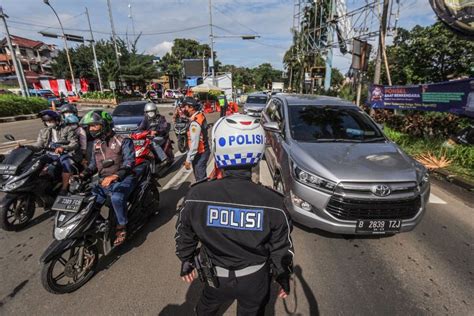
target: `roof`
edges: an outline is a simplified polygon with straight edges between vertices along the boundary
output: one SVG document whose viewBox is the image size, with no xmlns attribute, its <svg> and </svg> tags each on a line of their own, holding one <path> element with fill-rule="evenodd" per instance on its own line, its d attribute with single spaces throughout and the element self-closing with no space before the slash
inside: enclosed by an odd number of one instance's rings
<svg viewBox="0 0 474 316">
<path fill-rule="evenodd" d="M 44 42 L 40 41 L 33 40 L 14 35 L 11 35 L 10 37 L 14 45 L 17 45 L 21 47 L 30 48 L 36 48 L 43 45 L 47 45 Z M 2 43 L 4 43 L 6 42 L 6 38 L 3 38 Z"/>
<path fill-rule="evenodd" d="M 279 93 L 273 96 L 273 98 L 281 98 L 285 100 L 289 106 L 296 105 L 334 105 L 338 106 L 357 107 L 356 105 L 346 100 L 337 97 L 333 97 L 321 95 L 292 94 Z"/>
</svg>

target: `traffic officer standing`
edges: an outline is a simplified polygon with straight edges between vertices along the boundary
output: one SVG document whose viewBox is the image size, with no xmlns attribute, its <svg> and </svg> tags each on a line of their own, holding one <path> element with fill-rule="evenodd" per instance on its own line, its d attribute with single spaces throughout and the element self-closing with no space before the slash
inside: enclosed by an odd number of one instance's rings
<svg viewBox="0 0 474 316">
<path fill-rule="evenodd" d="M 187 133 L 188 139 L 188 148 L 189 148 L 185 164 L 185 168 L 189 170 L 193 168 L 195 178 L 197 182 L 207 179 L 206 169 L 210 154 L 209 144 L 208 142 L 207 123 L 205 115 L 199 110 L 200 105 L 193 98 L 185 98 L 183 102 L 184 109 L 184 113 L 190 118 L 190 122 Z"/>
<path fill-rule="evenodd" d="M 271 266 L 280 287 L 279 297 L 286 298 L 290 290 L 289 281 L 292 271 L 293 247 L 290 235 L 291 223 L 284 206 L 283 196 L 272 190 L 251 181 L 251 168 L 259 162 L 263 155 L 265 140 L 264 131 L 258 119 L 239 114 L 222 118 L 216 123 L 213 133 L 214 156 L 219 168 L 224 170 L 224 179 L 198 183 L 189 190 L 179 214 L 176 236 L 176 254 L 182 262 L 181 275 L 183 280 L 190 283 L 196 278 L 195 268 L 202 271 L 201 275 L 207 275 L 206 284 L 196 309 L 197 315 L 215 315 L 222 304 L 237 299 L 237 315 L 260 315 L 264 313 L 265 306 L 268 302 L 271 278 L 270 271 Z M 196 258 L 196 248 L 201 242 L 201 248 Z M 202 266 L 213 267 L 206 270 Z"/>
</svg>

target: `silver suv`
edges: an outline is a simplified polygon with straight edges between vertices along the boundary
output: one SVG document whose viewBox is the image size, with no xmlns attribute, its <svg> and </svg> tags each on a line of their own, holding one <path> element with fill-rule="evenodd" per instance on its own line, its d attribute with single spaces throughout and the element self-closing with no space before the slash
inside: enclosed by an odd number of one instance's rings
<svg viewBox="0 0 474 316">
<path fill-rule="evenodd" d="M 285 194 L 287 207 L 294 221 L 309 227 L 342 234 L 390 234 L 412 230 L 421 220 L 429 197 L 430 187 L 427 170 L 385 137 L 381 129 L 367 114 L 351 103 L 337 98 L 318 96 L 280 94 L 274 96 L 267 104 L 262 115 L 262 122 L 267 134 L 267 146 L 265 155 L 273 180 L 275 189 Z"/>
<path fill-rule="evenodd" d="M 259 117 L 266 104 L 268 100 L 268 95 L 265 93 L 251 93 L 253 94 L 249 94 L 243 108 L 244 114 L 248 114 L 247 115 Z"/>
</svg>

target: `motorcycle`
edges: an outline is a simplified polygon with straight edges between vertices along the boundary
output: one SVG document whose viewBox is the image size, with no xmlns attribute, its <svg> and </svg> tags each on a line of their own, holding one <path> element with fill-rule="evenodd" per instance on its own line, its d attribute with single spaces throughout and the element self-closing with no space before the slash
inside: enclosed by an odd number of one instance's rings
<svg viewBox="0 0 474 316">
<path fill-rule="evenodd" d="M 72 180 L 68 196 L 58 196 L 52 209 L 57 211 L 54 228 L 54 240 L 39 259 L 42 265 L 41 278 L 43 287 L 49 292 L 56 294 L 70 293 L 78 289 L 91 279 L 97 270 L 99 257 L 108 255 L 115 247 L 113 243 L 116 231 L 117 221 L 109 199 L 104 205 L 109 209 L 107 218 L 103 217 L 95 202 L 96 198 L 92 194 L 92 188 L 100 182 L 97 176 L 91 179 L 86 180 L 76 177 Z M 137 184 L 130 196 L 127 210 L 129 221 L 127 228 L 130 237 L 137 232 L 148 220 L 152 215 L 156 214 L 159 206 L 159 197 L 158 184 L 152 175 L 149 163 L 146 161 L 135 168 L 135 172 L 137 176 Z M 114 164 L 113 159 L 103 160 L 102 165 L 106 168 Z"/>
<path fill-rule="evenodd" d="M 0 201 L 0 228 L 6 231 L 16 231 L 26 227 L 34 215 L 36 204 L 43 207 L 46 211 L 52 204 L 61 186 L 61 179 L 52 177 L 47 171 L 49 165 L 42 163 L 41 157 L 49 152 L 54 151 L 55 145 L 66 145 L 66 142 L 57 142 L 48 148 L 36 153 L 25 147 L 20 147 L 13 150 L 7 155 L 3 159 L 0 164 L 0 191 L 7 194 Z M 4 136 L 11 141 L 16 140 L 12 135 L 8 134 Z"/>
<path fill-rule="evenodd" d="M 187 132 L 188 128 L 189 120 L 187 117 L 181 116 L 180 117 L 176 119 L 174 130 L 177 138 L 179 151 L 182 153 L 186 152 L 188 149 L 188 139 Z"/>
<path fill-rule="evenodd" d="M 145 131 L 136 133 L 132 133 L 130 136 L 134 144 L 135 153 L 136 159 L 136 165 L 140 165 L 142 163 L 146 160 L 150 163 L 152 174 L 159 174 L 162 169 L 167 166 L 162 166 L 155 156 L 153 150 L 153 146 L 152 142 L 154 142 L 160 146 L 168 157 L 168 165 L 169 165 L 174 161 L 173 142 L 169 137 L 170 124 L 168 124 L 167 130 L 157 136 L 153 136 L 150 131 Z"/>
</svg>

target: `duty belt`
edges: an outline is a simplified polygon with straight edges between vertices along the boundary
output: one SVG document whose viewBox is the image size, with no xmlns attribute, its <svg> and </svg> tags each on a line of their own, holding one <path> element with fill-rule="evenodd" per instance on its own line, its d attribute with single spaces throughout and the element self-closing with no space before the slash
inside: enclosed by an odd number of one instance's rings
<svg viewBox="0 0 474 316">
<path fill-rule="evenodd" d="M 249 275 L 258 271 L 263 267 L 265 266 L 266 262 L 263 263 L 258 265 L 255 265 L 251 266 L 238 270 L 232 270 L 235 274 L 236 277 L 241 277 Z M 222 277 L 226 278 L 229 277 L 230 271 L 232 271 L 218 266 L 215 266 L 216 272 L 217 277 Z"/>
</svg>

